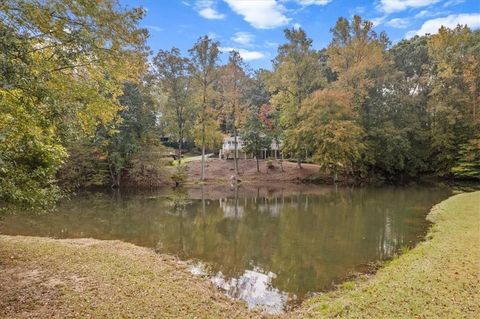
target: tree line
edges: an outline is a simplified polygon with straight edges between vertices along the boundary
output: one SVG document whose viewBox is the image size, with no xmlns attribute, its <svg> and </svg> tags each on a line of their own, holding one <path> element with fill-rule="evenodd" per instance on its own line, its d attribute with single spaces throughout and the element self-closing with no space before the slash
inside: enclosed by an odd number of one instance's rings
<svg viewBox="0 0 480 319">
<path fill-rule="evenodd" d="M 183 53 L 177 48 L 155 52 L 149 62 L 150 51 L 145 42 L 149 33 L 138 26 L 145 12 L 140 9 L 125 10 L 115 1 L 35 1 L 7 0 L 0 4 L 0 201 L 31 206 L 52 204 L 65 188 L 132 185 L 156 186 L 170 178 L 168 169 L 170 152 L 161 137 L 167 136 L 181 164 L 183 151 L 197 149 L 202 155 L 202 180 L 205 172 L 205 154 L 220 147 L 225 133 L 243 140 L 246 151 L 257 156 L 274 141 L 281 144 L 282 152 L 300 168 L 303 162 L 314 162 L 336 179 L 341 176 L 361 181 L 400 182 L 427 176 L 480 178 L 480 122 L 478 113 L 480 80 L 480 32 L 461 25 L 451 30 L 442 26 L 435 35 L 417 36 L 392 44 L 385 33 L 376 34 L 371 22 L 356 16 L 351 19 L 339 18 L 331 30 L 332 38 L 326 49 L 314 50 L 311 40 L 302 28 L 285 29 L 285 43 L 279 46 L 270 70 L 251 70 L 243 61 L 239 52 L 231 51 L 226 62 L 221 64 L 220 43 L 206 36 L 200 37 L 188 52 Z M 238 174 L 238 159 L 234 158 L 234 170 Z"/>
</svg>

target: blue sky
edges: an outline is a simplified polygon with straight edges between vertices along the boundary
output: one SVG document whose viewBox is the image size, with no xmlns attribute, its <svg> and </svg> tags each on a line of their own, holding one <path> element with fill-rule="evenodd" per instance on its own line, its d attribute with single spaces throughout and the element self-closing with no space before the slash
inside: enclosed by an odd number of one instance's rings
<svg viewBox="0 0 480 319">
<path fill-rule="evenodd" d="M 313 46 L 318 49 L 327 46 L 331 38 L 329 31 L 340 15 L 349 18 L 356 14 L 374 22 L 376 31 L 386 31 L 393 43 L 416 34 L 435 33 L 440 25 L 452 27 L 459 23 L 468 25 L 474 29 L 480 28 L 480 0 L 377 0 L 373 1 L 361 0 L 354 1 L 338 0 L 156 0 L 145 1 L 135 0 L 119 0 L 126 7 L 144 7 L 148 12 L 140 25 L 149 29 L 150 35 L 148 43 L 152 50 L 169 49 L 173 46 L 178 47 L 184 54 L 200 36 L 207 34 L 219 41 L 224 52 L 233 49 L 238 50 L 246 62 L 253 68 L 270 68 L 271 60 L 275 57 L 278 44 L 284 43 L 283 28 L 301 26 L 313 40 Z"/>
</svg>

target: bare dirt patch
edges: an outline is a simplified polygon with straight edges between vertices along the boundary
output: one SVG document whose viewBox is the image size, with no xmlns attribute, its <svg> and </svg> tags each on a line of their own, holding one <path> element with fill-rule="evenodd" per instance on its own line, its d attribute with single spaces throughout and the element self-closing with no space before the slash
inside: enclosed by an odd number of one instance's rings
<svg viewBox="0 0 480 319">
<path fill-rule="evenodd" d="M 60 287 L 64 285 L 64 281 L 50 276 L 51 275 L 41 269 L 34 266 L 21 266 L 16 262 L 1 263 L 0 270 L 0 317 L 5 318 L 39 318 L 54 315 L 49 309 L 55 308 L 60 294 Z M 3 261 L 4 255 L 0 254 Z"/>
<path fill-rule="evenodd" d="M 283 171 L 278 160 L 273 161 L 273 168 L 267 168 L 266 161 L 264 160 L 259 161 L 260 172 L 257 172 L 256 161 L 252 159 L 239 159 L 239 176 L 241 181 L 256 182 L 269 182 L 273 181 L 284 182 L 292 182 L 321 181 L 327 183 L 331 183 L 331 177 L 320 173 L 320 166 L 313 164 L 302 164 L 302 168 L 298 168 L 297 164 L 289 161 L 283 161 Z M 234 160 L 207 159 L 206 163 L 205 172 L 205 179 L 207 182 L 216 181 L 228 181 L 235 174 L 234 167 Z M 196 181 L 200 180 L 201 174 L 201 161 L 193 161 L 186 164 L 188 168 L 189 181 Z"/>
</svg>

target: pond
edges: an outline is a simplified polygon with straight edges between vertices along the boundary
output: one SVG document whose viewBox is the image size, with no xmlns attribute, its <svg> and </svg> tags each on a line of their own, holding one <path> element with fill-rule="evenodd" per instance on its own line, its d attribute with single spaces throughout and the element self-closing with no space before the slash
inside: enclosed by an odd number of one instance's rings
<svg viewBox="0 0 480 319">
<path fill-rule="evenodd" d="M 151 193 L 92 193 L 79 195 L 60 204 L 57 212 L 37 215 L 22 213 L 4 216 L 0 220 L 0 233 L 66 238 L 90 237 L 100 239 L 116 239 L 148 247 L 192 261 L 192 274 L 209 274 L 212 282 L 229 295 L 244 300 L 249 307 L 262 306 L 272 313 L 283 311 L 314 293 L 329 289 L 355 272 L 365 270 L 366 265 L 387 259 L 405 247 L 412 247 L 423 238 L 428 227 L 425 218 L 431 207 L 451 195 L 449 189 L 424 187 L 340 188 L 301 185 L 243 186 L 234 188 L 204 185 L 182 190 L 164 190 Z"/>
</svg>

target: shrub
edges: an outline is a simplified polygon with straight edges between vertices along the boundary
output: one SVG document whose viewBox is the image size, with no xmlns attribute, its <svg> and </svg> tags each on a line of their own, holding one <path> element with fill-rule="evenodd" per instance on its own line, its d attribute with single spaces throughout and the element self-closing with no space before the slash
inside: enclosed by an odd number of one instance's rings
<svg viewBox="0 0 480 319">
<path fill-rule="evenodd" d="M 268 160 L 267 159 L 266 164 L 267 169 L 273 169 L 274 167 L 273 161 L 272 160 Z"/>
<path fill-rule="evenodd" d="M 174 171 L 171 176 L 171 179 L 175 182 L 175 186 L 179 186 L 185 183 L 187 179 L 188 175 L 187 174 L 187 167 L 182 165 L 178 165 Z"/>
</svg>

